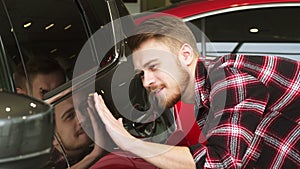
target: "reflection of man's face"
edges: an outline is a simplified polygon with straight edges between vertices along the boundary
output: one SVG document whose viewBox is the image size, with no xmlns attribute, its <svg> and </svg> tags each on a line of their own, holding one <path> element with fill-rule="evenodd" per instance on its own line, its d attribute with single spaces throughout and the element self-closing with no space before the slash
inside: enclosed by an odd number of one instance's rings
<svg viewBox="0 0 300 169">
<path fill-rule="evenodd" d="M 180 100 L 181 96 L 181 92 L 185 90 L 190 77 L 188 72 L 183 67 L 177 57 L 172 54 L 169 48 L 165 45 L 154 40 L 148 40 L 141 45 L 138 49 L 133 52 L 133 61 L 136 73 L 141 74 L 141 78 L 143 85 L 150 93 L 150 94 L 155 95 L 159 102 L 160 106 L 169 108 L 173 106 L 176 102 Z"/>
<path fill-rule="evenodd" d="M 88 97 L 91 92 L 92 94 L 93 90 L 92 91 L 89 85 L 87 88 L 82 88 L 76 91 L 73 95 L 73 102 L 78 120 L 80 121 L 83 129 L 87 135 L 91 138 L 92 138 L 96 145 L 98 145 L 102 150 L 100 151 L 104 151 L 105 147 L 109 149 L 110 143 L 111 145 L 112 140 L 108 139 L 110 138 L 107 133 L 101 120 L 96 118 L 96 116 L 98 116 L 96 111 L 94 107 L 93 97 Z M 88 111 L 88 107 L 89 109 L 91 111 Z M 94 124 L 91 122 L 94 121 Z"/>
<path fill-rule="evenodd" d="M 87 149 L 88 147 L 92 142 L 91 140 L 84 131 L 81 126 L 80 123 L 77 118 L 73 103 L 72 97 L 70 97 L 55 106 L 55 117 L 56 127 L 55 129 L 57 134 L 60 138 L 64 146 L 67 151 L 83 151 Z"/>
<path fill-rule="evenodd" d="M 64 77 L 58 72 L 53 72 L 55 73 L 43 74 L 38 73 L 40 74 L 35 75 L 31 83 L 32 87 L 32 96 L 35 98 L 42 99 L 45 93 L 46 93 L 54 89 L 65 82 Z M 30 93 L 26 93 L 29 95 L 30 95 Z M 26 91 L 29 92 L 29 90 Z"/>
</svg>

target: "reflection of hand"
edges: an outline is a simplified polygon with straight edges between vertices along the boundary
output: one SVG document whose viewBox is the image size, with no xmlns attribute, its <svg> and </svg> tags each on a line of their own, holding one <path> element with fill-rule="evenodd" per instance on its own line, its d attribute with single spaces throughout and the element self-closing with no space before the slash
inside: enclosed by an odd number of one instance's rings
<svg viewBox="0 0 300 169">
<path fill-rule="evenodd" d="M 97 120 L 95 119 L 99 118 L 96 116 L 96 112 L 94 107 L 92 98 L 90 97 L 88 97 L 88 106 L 87 110 L 90 118 L 91 124 L 91 125 L 93 129 L 94 142 L 95 142 L 93 151 L 91 153 L 95 155 L 99 156 L 104 153 L 104 149 L 103 149 L 105 145 L 105 138 L 103 138 L 103 132 L 99 126 L 99 124 Z"/>
<path fill-rule="evenodd" d="M 93 102 L 93 98 L 89 96 L 88 100 L 88 104 L 87 111 L 89 115 L 91 124 L 87 124 L 89 125 L 93 128 L 94 142 L 94 147 L 91 153 L 87 155 L 79 162 L 72 166 L 71 165 L 71 169 L 78 169 L 89 168 L 105 154 L 104 151 L 104 149 L 102 148 L 105 144 L 105 138 L 103 138 L 103 131 L 99 126 L 99 125 L 98 121 L 95 119 L 99 118 L 96 114 L 96 113 Z"/>
<path fill-rule="evenodd" d="M 130 145 L 133 144 L 136 139 L 131 135 L 128 132 L 124 127 L 123 125 L 122 118 L 119 118 L 117 121 L 115 118 L 106 106 L 101 96 L 96 93 L 94 95 L 95 107 L 97 111 L 99 116 L 102 120 L 108 133 L 116 144 L 122 149 L 126 151 L 127 149 L 127 152 L 130 148 Z"/>
<path fill-rule="evenodd" d="M 51 104 L 55 102 L 61 98 L 72 92 L 72 88 L 69 88 L 61 92 L 46 100 L 44 100 L 46 103 Z"/>
</svg>

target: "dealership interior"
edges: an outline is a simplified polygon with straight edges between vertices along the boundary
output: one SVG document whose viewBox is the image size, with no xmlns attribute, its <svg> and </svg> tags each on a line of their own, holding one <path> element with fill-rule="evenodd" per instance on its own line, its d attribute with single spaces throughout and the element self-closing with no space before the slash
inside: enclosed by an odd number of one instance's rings
<svg viewBox="0 0 300 169">
<path fill-rule="evenodd" d="M 130 13 L 137 13 L 154 9 L 170 5 L 170 4 L 183 0 L 123 0 L 123 1 L 125 4 Z"/>
</svg>

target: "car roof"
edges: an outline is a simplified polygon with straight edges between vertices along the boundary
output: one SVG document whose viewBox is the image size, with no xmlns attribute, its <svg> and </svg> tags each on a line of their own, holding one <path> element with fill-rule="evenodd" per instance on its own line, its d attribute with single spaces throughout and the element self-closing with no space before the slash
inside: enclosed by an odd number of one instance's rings
<svg viewBox="0 0 300 169">
<path fill-rule="evenodd" d="M 266 5 L 274 5 L 279 4 L 277 5 L 284 3 L 292 5 L 294 3 L 300 3 L 300 0 L 187 0 L 189 1 L 184 1 L 165 7 L 156 9 L 151 11 L 152 12 L 161 12 L 177 16 L 181 18 L 183 18 L 203 13 L 208 12 L 220 10 L 224 9 L 228 9 L 241 8 L 254 5 L 264 5 L 266 8 Z"/>
</svg>

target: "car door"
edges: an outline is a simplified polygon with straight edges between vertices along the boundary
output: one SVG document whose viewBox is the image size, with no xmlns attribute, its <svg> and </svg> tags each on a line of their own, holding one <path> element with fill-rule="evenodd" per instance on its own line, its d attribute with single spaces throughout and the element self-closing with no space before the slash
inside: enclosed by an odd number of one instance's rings
<svg viewBox="0 0 300 169">
<path fill-rule="evenodd" d="M 90 50 L 84 56 L 85 63 L 81 71 L 86 72 L 98 65 L 105 66 L 111 65 L 118 60 L 119 55 L 122 51 L 121 44 L 124 42 L 118 42 L 117 46 L 110 46 L 111 50 L 107 52 L 100 47 L 107 42 L 117 43 L 116 39 L 121 39 L 123 32 L 119 22 L 115 22 L 109 26 L 112 28 L 107 31 L 105 36 L 101 37 L 102 42 L 98 45 L 96 40 L 91 40 L 94 33 L 120 17 L 129 14 L 122 2 L 118 0 L 99 1 L 93 0 L 86 1 L 78 0 L 74 1 L 72 0 L 56 1 L 52 0 L 40 1 L 36 0 L 22 1 L 13 1 L 4 0 L 1 4 L 2 9 L 0 18 L 2 22 L 0 30 L 4 50 L 4 54 L 9 64 L 9 74 L 12 77 L 17 65 L 22 64 L 26 71 L 25 62 L 31 58 L 36 57 L 50 57 L 58 61 L 63 67 L 67 75 L 68 81 L 72 81 L 76 62 L 84 46 Z M 60 88 L 47 95 L 45 99 L 49 98 L 67 88 L 71 86 L 71 82 L 67 82 Z M 85 81 L 85 78 L 81 78 L 81 81 Z M 114 54 L 112 55 L 108 54 L 109 52 Z M 80 74 L 74 74 L 76 77 Z"/>
</svg>

